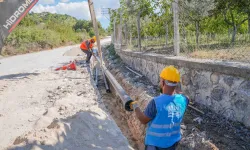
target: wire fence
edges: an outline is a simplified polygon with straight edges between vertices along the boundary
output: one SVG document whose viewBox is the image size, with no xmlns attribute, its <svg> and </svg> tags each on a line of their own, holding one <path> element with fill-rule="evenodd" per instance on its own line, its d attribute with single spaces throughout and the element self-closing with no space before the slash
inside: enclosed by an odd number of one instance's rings
<svg viewBox="0 0 250 150">
<path fill-rule="evenodd" d="M 209 31 L 216 27 L 213 22 L 206 21 L 206 19 L 212 21 L 217 18 L 205 17 L 205 21 L 200 21 L 198 25 L 194 22 L 189 20 L 185 14 L 190 10 L 184 10 L 187 8 L 182 5 L 179 14 L 179 30 L 180 42 L 179 40 L 180 51 L 179 55 L 193 58 L 212 59 L 230 61 L 236 61 L 241 62 L 250 63 L 250 19 L 243 24 L 238 26 L 238 30 L 236 32 L 232 26 L 226 25 L 222 15 L 221 20 L 217 21 L 217 26 L 221 26 L 215 31 Z M 127 49 L 135 51 L 149 52 L 162 54 L 165 55 L 175 55 L 174 46 L 174 28 L 173 17 L 167 22 L 167 26 L 165 27 L 166 24 L 157 25 L 157 23 L 150 21 L 150 19 L 146 17 L 140 18 L 140 36 L 141 42 L 139 42 L 138 37 L 138 20 L 136 20 L 136 16 L 130 18 L 133 19 L 128 20 L 121 18 L 122 25 L 114 26 L 115 30 L 115 34 L 113 36 L 115 40 L 116 45 L 121 45 L 123 49 Z M 150 28 L 152 28 L 158 30 L 158 35 L 154 35 L 149 32 Z M 154 24 L 156 26 L 150 27 L 150 24 Z M 131 24 L 129 29 L 128 24 L 129 23 Z M 224 31 L 219 31 L 220 29 Z M 167 30 L 164 29 L 167 27 Z"/>
<path fill-rule="evenodd" d="M 187 36 L 180 36 L 180 55 L 183 56 L 195 58 L 210 59 L 245 62 L 250 64 L 250 34 L 237 34 L 234 44 L 231 43 L 231 37 L 228 36 L 230 35 L 213 34 L 199 35 L 199 46 L 196 42 L 196 36 L 193 34 L 191 34 Z M 141 52 L 148 52 L 161 54 L 168 55 L 174 55 L 174 50 L 173 37 L 165 38 L 167 37 L 141 37 Z M 138 40 L 137 38 L 133 38 L 129 40 L 122 38 L 122 43 L 123 49 L 129 49 L 135 51 L 139 51 Z"/>
</svg>

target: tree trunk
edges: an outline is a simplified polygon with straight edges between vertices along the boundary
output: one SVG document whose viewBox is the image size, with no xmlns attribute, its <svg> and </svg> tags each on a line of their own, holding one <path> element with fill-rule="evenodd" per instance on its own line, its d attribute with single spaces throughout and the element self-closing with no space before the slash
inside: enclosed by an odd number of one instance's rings
<svg viewBox="0 0 250 150">
<path fill-rule="evenodd" d="M 140 52 L 141 50 L 141 35 L 140 22 L 140 18 L 141 12 L 139 12 L 137 16 L 137 26 L 138 40 L 138 46 Z"/>
<path fill-rule="evenodd" d="M 128 32 L 127 23 L 125 21 L 125 45 L 128 45 Z"/>
<path fill-rule="evenodd" d="M 250 34 L 250 12 L 248 15 L 248 34 Z"/>
<path fill-rule="evenodd" d="M 235 39 L 237 31 L 237 26 L 235 24 L 233 27 L 232 38 L 231 42 L 234 46 L 235 40 Z"/>
<path fill-rule="evenodd" d="M 178 8 L 179 10 L 178 3 L 179 5 L 178 0 L 174 0 L 173 4 L 172 2 L 173 13 L 173 17 L 174 33 L 174 55 L 178 56 L 180 52 L 180 42 L 179 27 L 179 15 Z"/>
<path fill-rule="evenodd" d="M 185 27 L 183 26 L 182 30 L 183 34 L 183 38 L 185 46 L 187 46 L 187 35 Z"/>
<path fill-rule="evenodd" d="M 168 45 L 168 23 L 166 23 L 166 48 Z"/>
<path fill-rule="evenodd" d="M 199 21 L 197 21 L 195 22 L 196 28 L 196 45 L 198 49 L 199 47 Z"/>
<path fill-rule="evenodd" d="M 130 32 L 130 45 L 132 45 L 132 32 Z"/>
</svg>

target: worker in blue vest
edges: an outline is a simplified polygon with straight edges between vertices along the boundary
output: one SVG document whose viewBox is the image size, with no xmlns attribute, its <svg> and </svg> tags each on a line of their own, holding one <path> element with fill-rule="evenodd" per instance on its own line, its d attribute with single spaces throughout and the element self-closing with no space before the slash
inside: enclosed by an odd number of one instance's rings
<svg viewBox="0 0 250 150">
<path fill-rule="evenodd" d="M 181 139 L 181 135 L 180 126 L 185 112 L 189 102 L 189 100 L 186 96 L 182 95 L 180 91 L 177 92 L 176 87 L 180 81 L 180 74 L 178 70 L 173 66 L 168 66 L 161 71 L 160 78 L 160 89 L 162 94 L 150 101 L 145 110 L 144 113 L 140 110 L 136 101 L 130 103 L 130 108 L 134 110 L 138 119 L 139 119 L 142 124 L 147 124 L 148 126 L 146 131 L 145 144 L 145 150 L 175 150 L 178 143 Z"/>
</svg>

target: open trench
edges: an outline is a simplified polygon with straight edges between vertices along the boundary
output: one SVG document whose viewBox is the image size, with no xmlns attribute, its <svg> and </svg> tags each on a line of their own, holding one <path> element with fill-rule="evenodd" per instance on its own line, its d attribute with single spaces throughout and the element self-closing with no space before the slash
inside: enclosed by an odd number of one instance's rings
<svg viewBox="0 0 250 150">
<path fill-rule="evenodd" d="M 194 106 L 205 113 L 204 114 L 189 108 L 186 112 L 182 125 L 181 125 L 183 137 L 177 149 L 182 150 L 214 150 L 218 149 L 233 150 L 250 150 L 250 130 L 238 123 L 226 119 L 212 112 L 204 107 L 198 106 Z M 127 69 L 121 59 L 111 50 L 106 47 L 106 50 L 104 47 L 104 58 L 106 66 L 132 99 L 138 99 L 140 107 L 143 111 L 148 102 L 155 96 L 159 95 L 158 88 L 152 85 L 146 77 L 140 77 Z M 112 93 L 107 93 L 105 88 L 103 79 L 101 75 L 99 75 L 98 84 L 98 89 L 101 95 L 103 101 L 108 111 L 116 122 L 118 126 L 129 141 L 132 147 L 140 150 L 144 149 L 144 139 L 146 126 L 141 124 L 140 123 L 133 112 L 126 112 L 121 101 L 111 86 Z"/>
</svg>

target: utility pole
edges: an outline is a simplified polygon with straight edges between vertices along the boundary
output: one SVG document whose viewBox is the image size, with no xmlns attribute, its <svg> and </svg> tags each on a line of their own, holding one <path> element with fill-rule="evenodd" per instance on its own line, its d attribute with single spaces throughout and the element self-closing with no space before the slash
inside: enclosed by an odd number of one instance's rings
<svg viewBox="0 0 250 150">
<path fill-rule="evenodd" d="M 178 56 L 180 52 L 180 42 L 179 27 L 179 16 L 178 12 L 179 14 L 178 9 L 179 9 L 178 4 L 178 0 L 174 0 L 174 2 L 172 4 L 173 11 L 174 29 L 174 55 Z"/>
<path fill-rule="evenodd" d="M 89 8 L 91 17 L 93 24 L 94 29 L 97 42 L 98 49 L 98 53 L 101 61 L 101 66 L 102 64 L 102 53 L 100 41 L 99 35 L 98 26 L 96 19 L 96 16 L 94 10 L 93 0 L 88 0 Z"/>
</svg>

